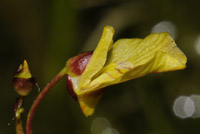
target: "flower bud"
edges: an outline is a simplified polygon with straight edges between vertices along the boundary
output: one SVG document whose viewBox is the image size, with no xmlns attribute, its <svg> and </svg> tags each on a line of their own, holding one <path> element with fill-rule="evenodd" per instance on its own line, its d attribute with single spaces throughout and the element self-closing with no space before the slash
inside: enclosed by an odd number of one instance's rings
<svg viewBox="0 0 200 134">
<path fill-rule="evenodd" d="M 67 77 L 67 88 L 70 95 L 76 100 L 77 100 L 77 96 L 74 91 L 73 84 L 74 84 L 72 80 L 73 76 L 80 76 L 84 71 L 90 60 L 93 53 L 94 52 L 86 52 L 84 53 L 83 53 L 69 59 L 67 63 L 68 72 Z"/>
<path fill-rule="evenodd" d="M 20 64 L 19 68 L 17 70 L 14 74 L 14 78 L 13 78 L 12 82 L 14 89 L 19 95 L 24 96 L 28 95 L 32 89 L 32 88 L 35 84 L 36 83 L 34 78 L 33 78 L 29 69 L 28 64 L 26 60 L 24 60 L 23 64 Z"/>
</svg>

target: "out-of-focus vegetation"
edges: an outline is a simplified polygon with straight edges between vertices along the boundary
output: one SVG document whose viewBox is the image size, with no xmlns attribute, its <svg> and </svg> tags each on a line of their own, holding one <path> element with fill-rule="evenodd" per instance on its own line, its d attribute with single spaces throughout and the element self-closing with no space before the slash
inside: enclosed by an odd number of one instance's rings
<svg viewBox="0 0 200 134">
<path fill-rule="evenodd" d="M 154 31 L 158 31 L 163 29 L 170 32 L 174 37 L 179 48 L 181 48 L 188 58 L 187 68 L 184 70 L 159 74 L 154 74 L 150 75 L 124 83 L 108 87 L 96 110 L 95 114 L 91 117 L 87 118 L 82 114 L 79 105 L 67 94 L 65 79 L 58 83 L 48 94 L 42 102 L 36 113 L 33 124 L 33 130 L 35 134 L 60 134 L 64 133 L 77 134 L 100 134 L 103 132 L 107 134 L 112 131 L 112 134 L 147 133 L 165 133 L 169 134 L 174 133 L 196 133 L 200 131 L 198 113 L 200 102 L 197 101 L 200 94 L 200 85 L 199 81 L 200 67 L 200 28 L 199 1 L 176 1 L 170 0 L 166 1 L 152 0 L 81 0 L 56 0 L 46 1 L 22 0 L 20 1 L 0 0 L 0 56 L 1 60 L 0 79 L 1 86 L 0 109 L 0 134 L 11 134 L 15 133 L 14 123 L 11 119 L 14 117 L 13 108 L 14 101 L 17 96 L 13 89 L 11 82 L 13 73 L 23 59 L 27 59 L 32 73 L 36 79 L 41 88 L 45 86 L 65 64 L 67 59 L 84 51 L 93 50 L 96 46 L 104 26 L 111 25 L 116 29 L 115 40 L 121 38 L 129 38 L 138 37 L 142 38 Z M 184 101 L 178 105 L 180 109 L 174 114 L 174 103 L 177 98 L 181 96 L 191 96 L 195 94 L 197 99 Z M 32 92 L 25 100 L 25 116 L 28 111 L 34 99 L 38 93 L 36 87 Z M 196 115 L 194 118 L 192 111 Z M 181 113 L 180 117 L 176 116 Z M 158 28 L 155 30 L 156 24 Z M 24 123 L 26 118 L 24 115 Z"/>
</svg>

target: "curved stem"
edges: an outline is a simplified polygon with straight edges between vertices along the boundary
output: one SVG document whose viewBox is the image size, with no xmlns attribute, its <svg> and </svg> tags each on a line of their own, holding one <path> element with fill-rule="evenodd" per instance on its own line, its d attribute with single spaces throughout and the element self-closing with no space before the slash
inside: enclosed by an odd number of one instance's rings
<svg viewBox="0 0 200 134">
<path fill-rule="evenodd" d="M 46 85 L 46 87 L 44 87 L 44 88 L 39 94 L 33 103 L 27 117 L 26 128 L 26 134 L 32 134 L 32 122 L 34 115 L 35 112 L 38 106 L 44 97 L 48 92 L 62 77 L 66 75 L 66 68 L 65 68 L 61 70 L 59 74 L 52 79 L 51 82 Z"/>
</svg>

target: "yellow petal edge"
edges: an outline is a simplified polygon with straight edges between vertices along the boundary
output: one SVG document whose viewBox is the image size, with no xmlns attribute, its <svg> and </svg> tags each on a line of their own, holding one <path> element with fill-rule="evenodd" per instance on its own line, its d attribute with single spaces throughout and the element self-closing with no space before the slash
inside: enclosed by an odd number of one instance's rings
<svg viewBox="0 0 200 134">
<path fill-rule="evenodd" d="M 24 60 L 22 65 L 21 63 L 18 69 L 19 73 L 15 74 L 14 77 L 23 78 L 27 78 L 27 79 L 32 77 L 31 72 L 30 72 L 28 64 L 26 60 Z"/>
<path fill-rule="evenodd" d="M 143 39 L 139 39 L 135 38 L 131 39 L 121 39 L 117 41 L 113 44 L 113 40 L 114 30 L 111 26 L 104 27 L 102 36 L 91 58 L 90 62 L 83 73 L 78 79 L 76 77 L 75 88 L 74 90 L 78 97 L 79 102 L 83 113 L 87 116 L 92 115 L 97 104 L 102 94 L 102 88 L 115 84 L 119 83 L 146 75 L 150 73 L 157 73 L 177 70 L 184 69 L 186 66 L 187 59 L 183 52 L 177 47 L 175 42 L 169 33 L 154 33 L 150 35 Z"/>
</svg>

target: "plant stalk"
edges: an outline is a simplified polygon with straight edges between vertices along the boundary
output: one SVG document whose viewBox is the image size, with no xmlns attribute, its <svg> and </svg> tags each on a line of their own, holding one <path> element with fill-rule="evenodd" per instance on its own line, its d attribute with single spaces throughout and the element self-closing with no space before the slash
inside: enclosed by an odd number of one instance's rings
<svg viewBox="0 0 200 134">
<path fill-rule="evenodd" d="M 16 121 L 16 134 L 24 134 L 23 126 L 22 121 L 21 119 L 16 119 L 15 123 Z"/>
<path fill-rule="evenodd" d="M 15 120 L 16 134 L 24 134 L 23 124 L 22 121 L 21 116 L 24 111 L 23 104 L 23 96 L 20 96 L 17 100 L 16 104 L 17 103 L 15 114 Z"/>
<path fill-rule="evenodd" d="M 37 108 L 42 100 L 51 88 L 64 76 L 65 76 L 67 71 L 66 68 L 62 69 L 51 81 L 51 82 L 47 84 L 44 88 L 39 94 L 33 103 L 29 112 L 27 116 L 26 129 L 26 134 L 32 134 L 32 123 L 35 111 L 37 110 Z"/>
</svg>

